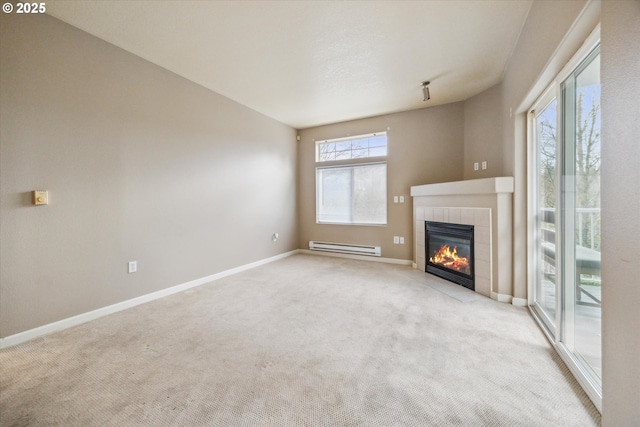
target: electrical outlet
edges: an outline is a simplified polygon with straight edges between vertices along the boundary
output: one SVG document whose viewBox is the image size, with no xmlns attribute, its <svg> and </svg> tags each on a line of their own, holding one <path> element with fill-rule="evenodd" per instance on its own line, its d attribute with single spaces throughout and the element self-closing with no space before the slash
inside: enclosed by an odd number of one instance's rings
<svg viewBox="0 0 640 427">
<path fill-rule="evenodd" d="M 483 161 L 482 164 L 482 169 L 485 170 L 487 169 L 487 161 Z"/>
<path fill-rule="evenodd" d="M 393 203 L 398 203 L 398 196 L 393 196 Z"/>
<path fill-rule="evenodd" d="M 128 273 L 136 273 L 137 271 L 137 261 L 130 261 L 128 264 Z"/>
<path fill-rule="evenodd" d="M 404 237 L 400 237 L 399 239 L 399 243 L 402 244 L 404 244 Z"/>
<path fill-rule="evenodd" d="M 399 236 L 394 236 L 393 239 L 393 243 L 395 244 L 399 244 L 399 240 L 400 240 Z"/>
<path fill-rule="evenodd" d="M 474 162 L 474 171 L 478 171 L 479 169 L 479 164 L 478 162 Z"/>
<path fill-rule="evenodd" d="M 404 203 L 405 201 L 405 200 L 404 196 L 400 196 L 399 199 L 399 203 Z"/>
</svg>

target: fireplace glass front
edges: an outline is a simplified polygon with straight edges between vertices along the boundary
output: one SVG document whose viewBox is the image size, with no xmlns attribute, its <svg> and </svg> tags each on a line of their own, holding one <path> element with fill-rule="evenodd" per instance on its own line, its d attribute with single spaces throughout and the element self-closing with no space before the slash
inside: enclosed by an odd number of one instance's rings
<svg viewBox="0 0 640 427">
<path fill-rule="evenodd" d="M 426 272 L 433 274 L 475 291 L 474 278 L 474 227 L 470 225 L 455 224 L 425 221 L 425 245 L 427 257 L 426 262 Z"/>
</svg>

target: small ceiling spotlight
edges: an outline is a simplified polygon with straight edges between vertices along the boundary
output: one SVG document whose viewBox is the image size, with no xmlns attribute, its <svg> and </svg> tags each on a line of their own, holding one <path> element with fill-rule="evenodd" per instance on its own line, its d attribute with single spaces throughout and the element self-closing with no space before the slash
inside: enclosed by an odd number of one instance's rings
<svg viewBox="0 0 640 427">
<path fill-rule="evenodd" d="M 423 101 L 428 101 L 430 98 L 430 94 L 428 86 L 430 83 L 430 81 L 423 81 L 422 84 L 423 97 Z"/>
</svg>

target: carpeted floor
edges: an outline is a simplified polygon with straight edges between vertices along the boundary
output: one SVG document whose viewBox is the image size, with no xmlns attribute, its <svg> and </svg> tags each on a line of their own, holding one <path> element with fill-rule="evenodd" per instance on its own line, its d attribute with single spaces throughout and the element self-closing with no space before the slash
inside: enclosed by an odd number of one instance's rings
<svg viewBox="0 0 640 427">
<path fill-rule="evenodd" d="M 601 417 L 542 334 L 525 309 L 497 302 L 408 267 L 311 255 L 297 255 L 1 351 L 0 426 L 367 426 L 599 426 Z"/>
</svg>

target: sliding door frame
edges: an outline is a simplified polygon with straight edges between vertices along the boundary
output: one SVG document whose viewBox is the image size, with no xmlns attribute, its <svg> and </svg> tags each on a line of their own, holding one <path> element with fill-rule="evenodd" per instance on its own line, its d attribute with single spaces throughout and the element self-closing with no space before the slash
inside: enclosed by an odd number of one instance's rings
<svg viewBox="0 0 640 427">
<path fill-rule="evenodd" d="M 567 366 L 599 411 L 602 412 L 602 386 L 592 380 L 591 374 L 579 359 L 565 343 L 568 337 L 565 328 L 566 307 L 565 300 L 573 297 L 574 289 L 563 284 L 571 272 L 566 270 L 564 258 L 566 254 L 563 236 L 564 228 L 571 224 L 563 223 L 561 211 L 567 209 L 566 202 L 561 196 L 571 183 L 566 182 L 563 172 L 566 155 L 570 154 L 565 151 L 565 125 L 561 118 L 565 109 L 565 102 L 562 85 L 592 53 L 600 44 L 600 25 L 598 25 L 588 37 L 580 48 L 563 68 L 553 81 L 533 103 L 528 115 L 527 148 L 528 158 L 527 165 L 527 199 L 528 203 L 527 218 L 528 243 L 527 270 L 529 308 L 544 333 Z M 544 108 L 554 97 L 557 101 L 557 120 L 556 181 L 557 185 L 556 206 L 556 226 L 560 225 L 562 230 L 556 229 L 556 273 L 557 277 L 555 327 L 550 326 L 540 309 L 535 306 L 535 291 L 538 263 L 536 247 L 536 213 L 538 192 L 537 187 L 537 157 L 535 137 L 535 108 Z"/>
<path fill-rule="evenodd" d="M 559 85 L 555 79 L 534 103 L 528 114 L 528 145 L 527 150 L 529 156 L 528 177 L 528 218 L 527 222 L 528 234 L 528 289 L 529 307 L 536 313 L 537 319 L 541 322 L 545 332 L 550 340 L 555 340 L 557 327 L 559 323 L 560 303 L 560 295 L 561 289 L 557 286 L 559 278 L 556 278 L 555 309 L 554 319 L 550 318 L 543 308 L 538 305 L 537 290 L 541 261 L 537 255 L 540 230 L 537 227 L 539 216 L 538 210 L 539 206 L 538 170 L 539 162 L 537 138 L 538 129 L 537 124 L 538 113 L 547 109 L 555 99 L 557 111 L 561 104 L 558 100 L 560 94 Z M 559 182 L 558 153 L 559 144 L 556 140 L 556 182 Z M 561 123 L 556 112 L 556 134 L 558 135 L 561 130 Z M 562 255 L 561 251 L 556 251 L 555 256 L 556 265 L 560 265 Z M 556 233 L 556 247 L 560 247 L 558 243 L 559 237 Z M 556 215 L 556 222 L 560 216 Z M 556 210 L 558 208 L 556 199 Z"/>
</svg>

